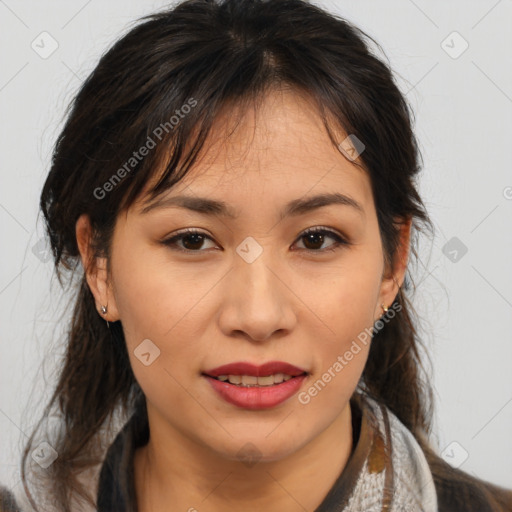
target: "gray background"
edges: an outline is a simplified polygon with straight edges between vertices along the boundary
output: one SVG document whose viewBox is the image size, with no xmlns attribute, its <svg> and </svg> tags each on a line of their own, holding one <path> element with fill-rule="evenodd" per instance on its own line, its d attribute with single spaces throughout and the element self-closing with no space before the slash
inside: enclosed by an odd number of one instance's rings
<svg viewBox="0 0 512 512">
<path fill-rule="evenodd" d="M 431 354 L 437 406 L 434 427 L 434 442 L 447 461 L 485 479 L 512 488 L 512 271 L 512 183 L 511 160 L 512 130 L 512 0 L 453 1 L 400 0 L 388 1 L 330 1 L 317 3 L 348 18 L 374 37 L 383 47 L 416 114 L 416 126 L 425 164 L 419 188 L 436 227 L 436 239 L 421 241 L 420 261 L 415 277 L 417 288 L 414 304 L 424 320 L 421 331 Z M 62 125 L 64 111 L 73 94 L 109 45 L 129 28 L 130 22 L 169 3 L 154 1 L 33 1 L 0 0 L 0 36 L 1 42 L 0 97 L 1 120 L 0 217 L 1 262 L 0 271 L 0 481 L 17 486 L 19 451 L 51 390 L 55 368 L 64 351 L 60 339 L 70 312 L 70 297 L 60 293 L 45 247 L 39 243 L 43 232 L 38 213 L 38 197 L 49 166 L 51 147 Z"/>
</svg>

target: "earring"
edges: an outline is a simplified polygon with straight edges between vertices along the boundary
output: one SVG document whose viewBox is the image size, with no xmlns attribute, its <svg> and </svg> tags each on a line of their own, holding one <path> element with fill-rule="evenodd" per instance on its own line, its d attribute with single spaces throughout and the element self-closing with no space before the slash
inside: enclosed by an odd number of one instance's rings
<svg viewBox="0 0 512 512">
<path fill-rule="evenodd" d="M 384 311 L 383 316 L 388 312 L 389 308 L 382 303 L 381 306 L 381 307 L 383 310 Z M 400 286 L 395 277 L 394 275 L 393 278 L 393 279 L 396 284 L 398 288 L 398 291 L 400 291 Z"/>
<path fill-rule="evenodd" d="M 106 315 L 108 309 L 107 306 L 103 306 L 102 304 L 101 309 L 101 313 L 104 315 Z M 109 324 L 108 320 L 106 320 L 107 326 L 107 328 L 109 328 Z"/>
</svg>

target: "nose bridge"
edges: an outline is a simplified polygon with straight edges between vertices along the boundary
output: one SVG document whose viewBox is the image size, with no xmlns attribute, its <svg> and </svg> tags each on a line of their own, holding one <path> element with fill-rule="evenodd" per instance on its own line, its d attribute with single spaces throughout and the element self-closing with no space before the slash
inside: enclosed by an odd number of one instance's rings
<svg viewBox="0 0 512 512">
<path fill-rule="evenodd" d="M 275 330 L 291 329 L 294 322 L 293 308 L 290 302 L 290 298 L 279 276 L 279 264 L 272 256 L 272 250 L 268 246 L 264 247 L 252 237 L 248 237 L 236 248 L 237 256 L 234 261 L 232 284 L 228 287 L 227 294 L 224 298 L 223 328 L 229 331 L 237 330 L 244 332 L 254 339 L 263 340 L 268 338 Z"/>
<path fill-rule="evenodd" d="M 279 292 L 275 290 L 276 284 L 275 269 L 273 272 L 272 267 L 276 265 L 272 260 L 272 251 L 269 245 L 264 246 L 252 237 L 248 237 L 238 245 L 236 249 L 238 258 L 235 259 L 235 266 L 234 270 L 237 277 L 245 290 L 245 295 L 249 300 L 259 302 L 263 299 L 268 303 L 276 299 Z"/>
</svg>

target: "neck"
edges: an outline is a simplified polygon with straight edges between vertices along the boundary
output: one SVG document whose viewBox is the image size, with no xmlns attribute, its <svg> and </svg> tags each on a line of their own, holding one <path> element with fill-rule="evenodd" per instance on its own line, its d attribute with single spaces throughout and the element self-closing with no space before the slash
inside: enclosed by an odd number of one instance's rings
<svg viewBox="0 0 512 512">
<path fill-rule="evenodd" d="M 352 450 L 352 421 L 349 402 L 337 418 L 311 441 L 293 453 L 278 460 L 267 461 L 229 460 L 166 424 L 155 422 L 162 427 L 155 429 L 151 420 L 157 415 L 148 403 L 148 416 L 151 434 L 147 445 L 136 450 L 134 460 L 135 484 L 139 512 L 157 512 L 171 510 L 210 512 L 230 510 L 243 510 L 247 512 L 266 511 L 270 512 L 316 510 L 346 465 Z"/>
</svg>

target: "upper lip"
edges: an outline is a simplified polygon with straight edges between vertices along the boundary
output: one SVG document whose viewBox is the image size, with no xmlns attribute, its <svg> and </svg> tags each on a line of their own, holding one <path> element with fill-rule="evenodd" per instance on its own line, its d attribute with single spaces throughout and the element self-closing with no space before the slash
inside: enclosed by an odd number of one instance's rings
<svg viewBox="0 0 512 512">
<path fill-rule="evenodd" d="M 267 376 L 281 373 L 292 376 L 297 376 L 308 372 L 307 371 L 289 363 L 278 361 L 271 361 L 261 365 L 257 365 L 246 362 L 236 362 L 223 365 L 204 372 L 203 373 L 209 376 L 216 377 L 223 375 L 235 375 L 258 376 Z"/>
</svg>

